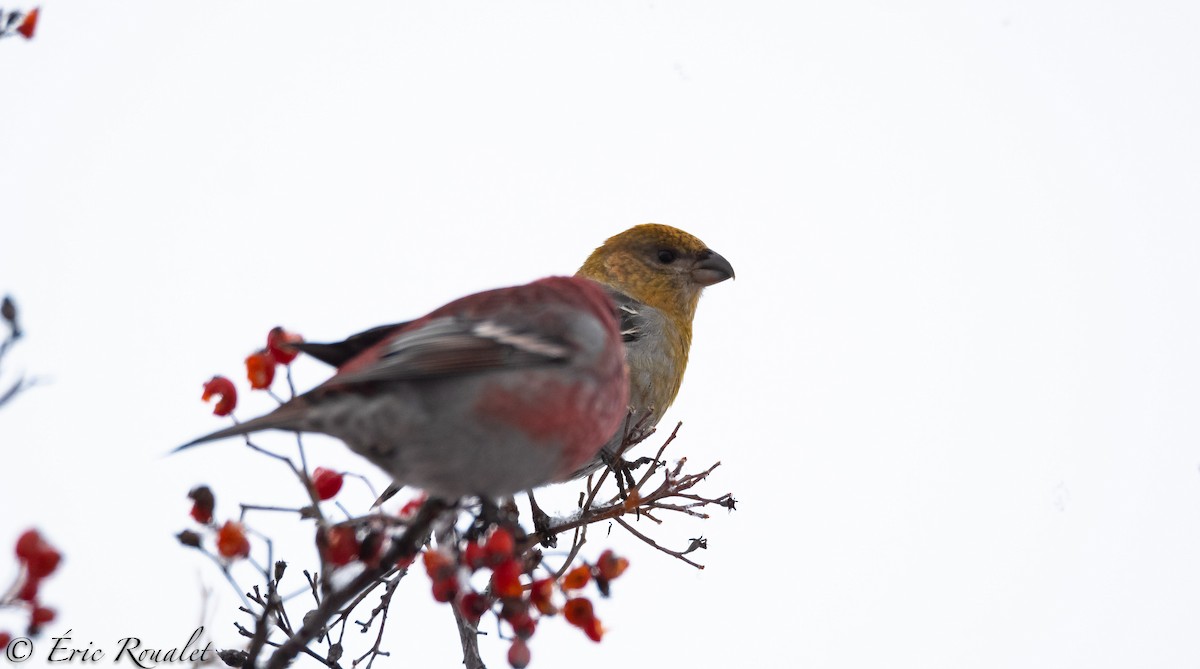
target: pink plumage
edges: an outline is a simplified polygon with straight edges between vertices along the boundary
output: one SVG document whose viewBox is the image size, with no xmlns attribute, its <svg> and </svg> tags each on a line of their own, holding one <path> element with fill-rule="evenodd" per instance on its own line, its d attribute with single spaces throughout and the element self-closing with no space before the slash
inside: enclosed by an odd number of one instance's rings
<svg viewBox="0 0 1200 669">
<path fill-rule="evenodd" d="M 267 429 L 325 433 L 341 440 L 396 479 L 443 497 L 506 495 L 565 478 L 593 457 L 626 416 L 628 397 L 628 373 L 613 304 L 600 287 L 587 279 L 552 277 L 529 284 L 478 293 L 456 300 L 417 320 L 397 326 L 377 342 L 348 359 L 328 381 L 259 418 L 207 435 L 182 447 Z"/>
</svg>

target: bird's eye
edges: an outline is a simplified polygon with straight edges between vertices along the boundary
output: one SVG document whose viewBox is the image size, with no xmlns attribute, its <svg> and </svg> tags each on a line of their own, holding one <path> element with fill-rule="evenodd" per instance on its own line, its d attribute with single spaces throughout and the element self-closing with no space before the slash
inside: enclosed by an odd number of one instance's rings
<svg viewBox="0 0 1200 669">
<path fill-rule="evenodd" d="M 676 254 L 670 250 L 659 250 L 657 254 L 657 259 L 664 264 L 672 264 L 676 259 Z"/>
</svg>

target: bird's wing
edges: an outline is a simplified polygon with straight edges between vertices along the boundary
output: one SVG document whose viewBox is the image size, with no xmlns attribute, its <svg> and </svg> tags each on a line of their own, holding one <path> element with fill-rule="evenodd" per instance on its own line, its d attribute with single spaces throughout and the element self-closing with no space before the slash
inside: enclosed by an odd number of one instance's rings
<svg viewBox="0 0 1200 669">
<path fill-rule="evenodd" d="M 294 348 L 322 362 L 335 367 L 340 367 L 382 341 L 409 322 L 402 322 L 375 327 L 353 335 L 339 342 L 319 343 L 308 342 L 288 343 L 289 348 Z"/>
<path fill-rule="evenodd" d="M 639 340 L 647 335 L 645 312 L 648 307 L 627 295 L 605 285 L 603 286 L 615 305 L 616 309 L 615 313 L 618 319 L 620 332 L 622 339 L 626 344 Z"/>
<path fill-rule="evenodd" d="M 534 332 L 525 332 L 496 321 L 443 317 L 434 319 L 384 340 L 348 362 L 324 385 L 340 385 L 382 381 L 406 381 L 480 372 L 499 369 L 524 367 L 567 362 L 575 351 L 565 340 Z"/>
</svg>

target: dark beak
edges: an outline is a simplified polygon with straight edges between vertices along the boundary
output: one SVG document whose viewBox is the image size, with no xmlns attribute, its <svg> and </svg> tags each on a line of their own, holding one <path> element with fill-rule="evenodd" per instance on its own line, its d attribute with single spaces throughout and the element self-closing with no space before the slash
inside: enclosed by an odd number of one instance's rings
<svg viewBox="0 0 1200 669">
<path fill-rule="evenodd" d="M 710 249 L 705 249 L 699 256 L 691 271 L 691 275 L 694 281 L 702 286 L 709 286 L 735 277 L 735 273 L 731 264 L 721 255 Z"/>
</svg>

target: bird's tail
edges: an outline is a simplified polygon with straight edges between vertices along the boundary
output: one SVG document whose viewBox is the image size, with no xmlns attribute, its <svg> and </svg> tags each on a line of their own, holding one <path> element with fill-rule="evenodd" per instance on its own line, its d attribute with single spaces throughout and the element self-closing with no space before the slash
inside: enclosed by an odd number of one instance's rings
<svg viewBox="0 0 1200 669">
<path fill-rule="evenodd" d="M 245 435 L 264 430 L 273 429 L 296 430 L 297 419 L 304 409 L 294 401 L 286 404 L 267 414 L 254 419 L 225 428 L 200 437 L 173 449 L 173 453 L 206 443 L 223 439 L 234 436 Z"/>
</svg>

